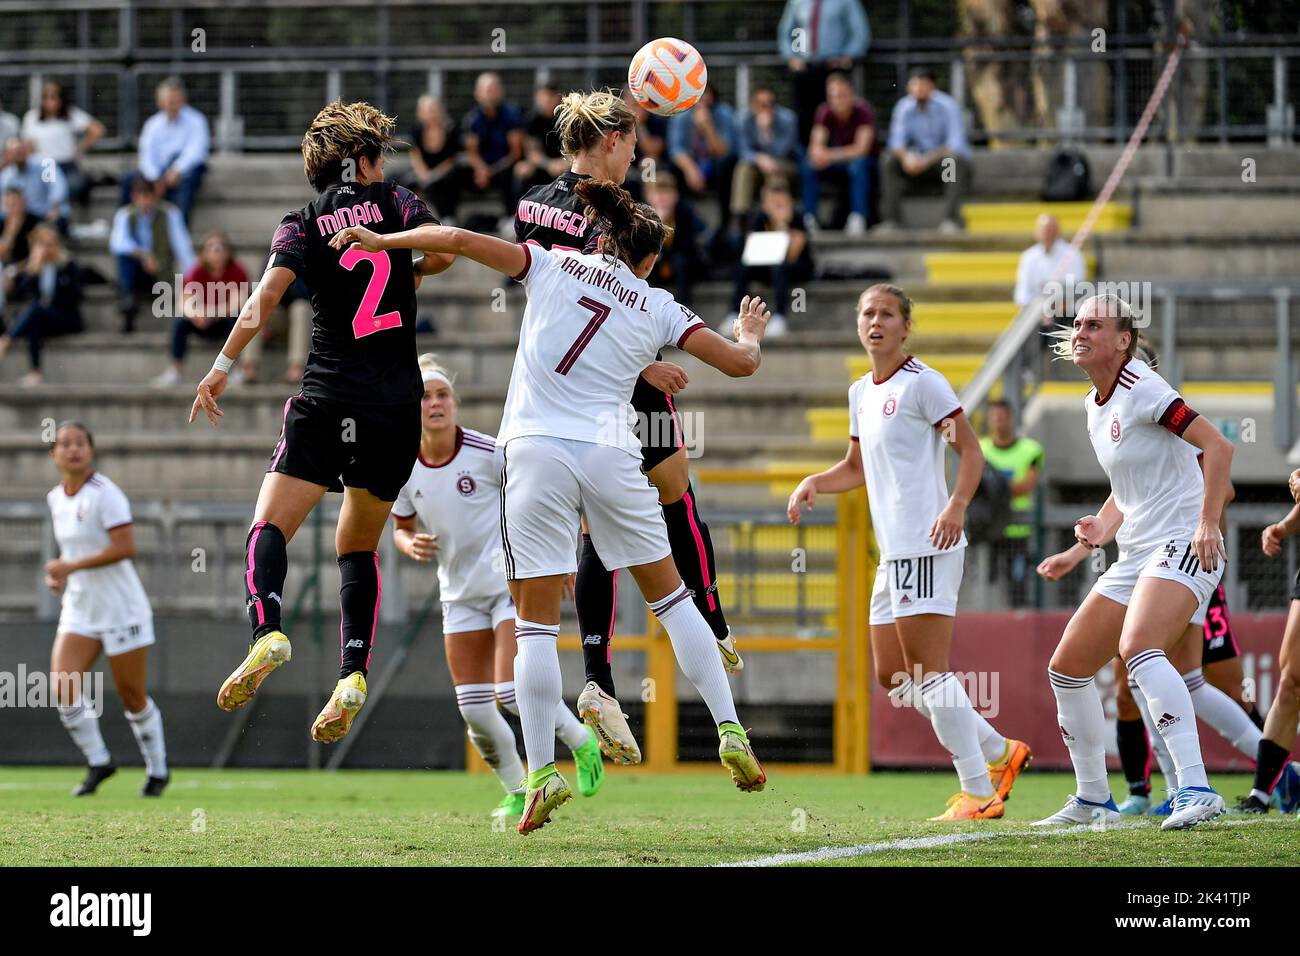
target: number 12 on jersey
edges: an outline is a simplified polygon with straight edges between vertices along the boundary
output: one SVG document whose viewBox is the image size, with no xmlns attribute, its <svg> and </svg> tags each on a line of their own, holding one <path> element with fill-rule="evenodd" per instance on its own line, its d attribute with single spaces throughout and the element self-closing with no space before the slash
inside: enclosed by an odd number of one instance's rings
<svg viewBox="0 0 1300 956">
<path fill-rule="evenodd" d="M 582 352 L 592 340 L 612 311 L 610 306 L 585 296 L 578 300 L 577 304 L 592 313 L 592 318 L 588 321 L 563 358 L 554 370 L 562 375 L 567 375 Z"/>
</svg>

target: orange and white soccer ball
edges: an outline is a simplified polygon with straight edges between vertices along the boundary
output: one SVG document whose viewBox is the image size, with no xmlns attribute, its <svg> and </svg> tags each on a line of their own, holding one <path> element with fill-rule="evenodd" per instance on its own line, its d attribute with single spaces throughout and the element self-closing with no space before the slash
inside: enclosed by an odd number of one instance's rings
<svg viewBox="0 0 1300 956">
<path fill-rule="evenodd" d="M 707 68 L 699 52 L 690 44 L 677 38 L 666 37 L 653 40 L 643 46 L 632 59 L 628 74 L 628 88 L 634 101 L 649 112 L 666 116 L 683 112 L 693 107 L 701 97 L 707 84 Z"/>
</svg>

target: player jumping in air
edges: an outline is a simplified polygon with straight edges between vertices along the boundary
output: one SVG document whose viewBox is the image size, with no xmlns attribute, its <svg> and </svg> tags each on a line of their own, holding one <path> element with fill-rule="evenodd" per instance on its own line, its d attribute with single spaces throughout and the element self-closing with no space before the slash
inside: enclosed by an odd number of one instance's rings
<svg viewBox="0 0 1300 956">
<path fill-rule="evenodd" d="M 506 572 L 517 607 L 516 684 L 529 770 L 526 805 L 518 827 L 521 834 L 540 828 L 572 794 L 554 764 L 555 713 L 563 692 L 556 644 L 564 580 L 575 570 L 579 514 L 586 517 L 592 539 L 610 568 L 629 568 L 649 606 L 669 635 L 677 660 L 709 708 L 720 738 L 719 757 L 740 790 L 760 791 L 767 780 L 737 716 L 715 637 L 676 571 L 658 498 L 641 471 L 641 445 L 633 430 L 630 400 L 637 378 L 659 349 L 671 343 L 732 376 L 752 375 L 761 361 L 759 343 L 768 315 L 761 300 L 746 297 L 736 324 L 737 342 L 722 338 L 670 294 L 645 283 L 669 230 L 650 207 L 637 203 L 617 184 L 593 179 L 575 185 L 585 216 L 597 222 L 598 254 L 551 251 L 452 228 L 379 235 L 363 227 L 344 228 L 331 242 L 336 249 L 382 250 L 412 248 L 467 256 L 524 283 L 528 299 L 498 441 L 503 459 L 501 533 Z M 615 740 L 601 739 L 602 750 L 616 761 L 631 762 Z"/>
<path fill-rule="evenodd" d="M 1059 725 L 1075 770 L 1077 789 L 1062 809 L 1036 825 L 1075 824 L 1119 819 L 1106 775 L 1103 706 L 1093 677 L 1117 652 L 1126 664 L 1138 706 L 1146 706 L 1174 762 L 1178 785 L 1164 829 L 1188 828 L 1225 812 L 1224 799 L 1209 786 L 1203 762 L 1191 691 L 1167 656 L 1179 643 L 1200 606 L 1207 603 L 1223 573 L 1226 552 L 1219 526 L 1228 493 L 1232 446 L 1208 421 L 1199 417 L 1165 381 L 1135 355 L 1138 345 L 1131 307 L 1116 295 L 1094 296 L 1079 304 L 1071 331 L 1062 331 L 1056 354 L 1069 357 L 1093 382 L 1085 400 L 1089 438 L 1113 491 L 1098 514 L 1081 517 L 1074 530 L 1080 544 L 1091 549 L 1115 534 L 1120 558 L 1102 575 L 1068 624 L 1049 664 L 1049 677 L 1057 703 Z M 1203 453 L 1202 467 L 1197 466 L 1197 449 Z"/>
<path fill-rule="evenodd" d="M 642 470 L 656 487 L 674 561 L 698 609 L 710 625 L 727 671 L 740 672 L 744 665 L 734 646 L 717 591 L 716 563 L 709 528 L 700 515 L 689 479 L 688 461 L 673 396 L 688 384 L 685 372 L 675 364 L 662 362 L 658 353 L 637 379 L 631 398 L 642 455 Z M 636 117 L 623 99 L 611 91 L 569 92 L 556 110 L 556 131 L 563 154 L 573 166 L 551 183 L 531 189 L 518 204 L 515 217 L 516 239 L 556 250 L 587 250 L 594 240 L 598 225 L 585 216 L 575 186 L 591 177 L 622 184 L 633 159 L 636 142 Z M 579 712 L 604 735 L 618 739 L 621 748 L 631 753 L 640 752 L 617 701 L 610 660 L 610 644 L 615 620 L 618 567 L 603 559 L 584 530 L 575 586 L 575 598 L 587 683 L 578 700 Z"/>
<path fill-rule="evenodd" d="M 263 481 L 247 541 L 244 581 L 252 640 L 247 656 L 220 687 L 216 704 L 230 711 L 250 701 L 264 678 L 291 658 L 291 644 L 280 628 L 289 541 L 326 492 L 344 493 L 335 539 L 340 572 L 341 662 L 339 682 L 310 730 L 313 738 L 330 744 L 345 736 L 363 703 L 382 590 L 377 547 L 394 502 L 409 477 L 419 449 L 422 384 L 415 348 L 415 290 L 422 275 L 435 274 L 451 264 L 453 256 L 428 255 L 415 264 L 409 254 L 332 249 L 327 242 L 340 228 L 361 222 L 380 233 L 435 227 L 438 222 L 414 193 L 384 180 L 384 159 L 392 140 L 393 120 L 366 103 L 334 103 L 319 111 L 301 142 L 305 175 L 319 196 L 307 205 L 284 216 L 274 236 L 268 266 L 209 373 L 198 386 L 189 421 L 203 412 L 216 427 L 222 414 L 216 401 L 227 385 L 229 369 L 297 278 L 305 279 L 313 306 L 312 346 L 299 393 L 285 402 L 282 429 Z"/>
<path fill-rule="evenodd" d="M 788 519 L 798 524 L 803 507 L 811 510 L 819 493 L 840 493 L 866 485 L 880 558 L 871 599 L 869 622 L 873 661 L 878 682 L 900 706 L 913 706 L 930 721 L 939 740 L 950 753 L 962 787 L 942 814 L 930 819 L 950 821 L 1001 817 L 1016 777 L 1031 763 L 1032 753 L 1025 743 L 1003 737 L 974 709 L 964 688 L 949 668 L 949 654 L 967 541 L 963 528 L 967 506 L 978 485 L 984 462 L 979 442 L 947 380 L 903 350 L 912 326 L 912 302 L 899 287 L 881 284 L 868 287 L 858 299 L 857 335 L 872 360 L 873 370 L 849 387 L 850 442 L 843 462 L 802 480 L 788 500 Z M 955 487 L 950 497 L 944 473 L 944 446 L 951 445 L 961 458 Z"/>
<path fill-rule="evenodd" d="M 161 712 L 147 692 L 148 648 L 155 643 L 151 606 L 132 561 L 135 550 L 131 510 L 127 498 L 114 482 L 94 470 L 95 452 L 91 432 L 79 422 L 67 421 L 58 424 L 49 456 L 60 471 L 61 483 L 46 495 L 60 556 L 45 566 L 45 583 L 63 599 L 51 661 L 60 720 L 87 760 L 86 779 L 72 791 L 77 797 L 91 794 L 116 771 L 100 731 L 98 715 L 80 683 L 102 652 L 107 655 L 116 689 L 126 708 L 126 716 L 145 762 L 147 778 L 141 796 L 160 797 L 169 780 Z"/>
<path fill-rule="evenodd" d="M 514 685 L 515 609 L 504 575 L 494 559 L 500 550 L 501 473 L 493 436 L 458 426 L 458 400 L 449 372 L 430 354 L 420 358 L 424 386 L 420 451 L 416 465 L 393 507 L 395 544 L 400 551 L 422 564 L 437 560 L 446 658 L 470 741 L 504 786 L 507 794 L 492 815 L 519 817 L 524 809 L 525 773 L 518 756 L 514 734 L 500 709 L 519 714 Z M 573 751 L 582 796 L 593 796 L 603 783 L 604 769 L 596 736 L 561 700 L 555 714 L 557 734 Z M 417 532 L 417 518 L 426 531 Z"/>
</svg>

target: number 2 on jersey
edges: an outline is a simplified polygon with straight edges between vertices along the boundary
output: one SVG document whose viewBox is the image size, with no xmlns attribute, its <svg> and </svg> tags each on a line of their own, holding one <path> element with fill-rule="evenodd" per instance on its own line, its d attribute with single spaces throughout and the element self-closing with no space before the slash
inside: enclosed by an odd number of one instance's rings
<svg viewBox="0 0 1300 956">
<path fill-rule="evenodd" d="M 592 313 L 592 317 L 575 340 L 561 361 L 556 367 L 555 371 L 562 375 L 567 375 L 582 352 L 592 340 L 601 326 L 611 313 L 611 307 L 596 300 L 584 296 L 578 300 L 577 304 Z"/>
<path fill-rule="evenodd" d="M 377 332 L 399 327 L 402 323 L 400 312 L 394 311 L 379 315 L 375 315 L 391 273 L 391 265 L 386 253 L 364 251 L 356 247 L 350 247 L 341 255 L 340 264 L 350 272 L 362 261 L 369 261 L 373 267 L 373 273 L 368 283 L 360 305 L 352 321 L 354 337 L 358 339 Z"/>
</svg>

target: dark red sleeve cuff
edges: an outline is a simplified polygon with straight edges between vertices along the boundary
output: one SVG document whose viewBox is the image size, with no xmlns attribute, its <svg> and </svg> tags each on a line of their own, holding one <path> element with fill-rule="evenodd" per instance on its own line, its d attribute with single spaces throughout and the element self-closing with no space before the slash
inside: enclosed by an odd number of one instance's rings
<svg viewBox="0 0 1300 956">
<path fill-rule="evenodd" d="M 1193 421 L 1198 417 L 1197 413 L 1180 398 L 1176 398 L 1168 407 L 1159 420 L 1159 424 L 1174 434 L 1181 437 Z"/>
<path fill-rule="evenodd" d="M 393 517 L 398 520 L 408 520 L 416 517 L 415 513 L 408 515 L 399 515 L 393 512 Z"/>
<path fill-rule="evenodd" d="M 860 440 L 859 436 L 851 435 L 850 438 L 851 440 L 856 442 L 860 442 Z"/>
<path fill-rule="evenodd" d="M 532 253 L 526 243 L 521 243 L 519 247 L 523 250 L 526 259 L 524 267 L 518 274 L 512 277 L 514 281 L 523 282 L 532 264 Z"/>
<path fill-rule="evenodd" d="M 944 422 L 962 413 L 964 409 L 960 405 L 934 423 L 934 427 L 938 428 L 942 426 Z"/>
<path fill-rule="evenodd" d="M 687 328 L 677 340 L 676 347 L 681 350 L 688 338 L 696 332 L 706 327 L 705 323 L 700 323 Z"/>
</svg>

